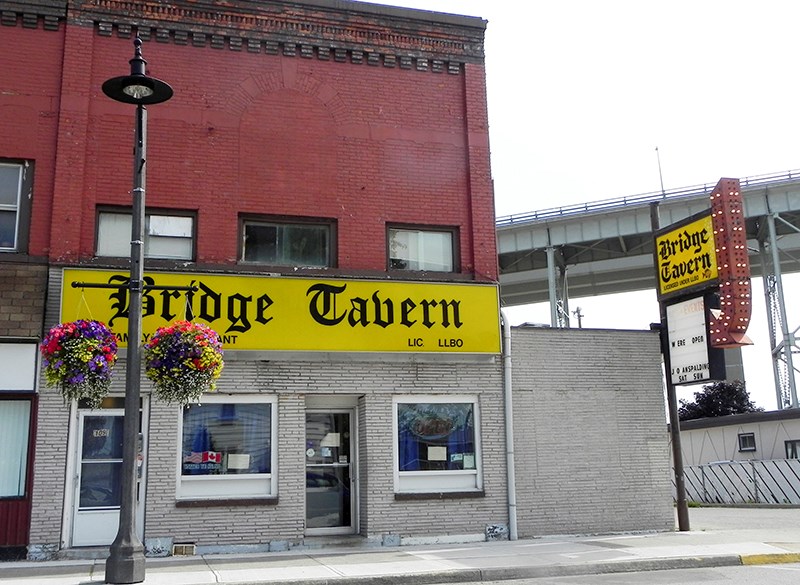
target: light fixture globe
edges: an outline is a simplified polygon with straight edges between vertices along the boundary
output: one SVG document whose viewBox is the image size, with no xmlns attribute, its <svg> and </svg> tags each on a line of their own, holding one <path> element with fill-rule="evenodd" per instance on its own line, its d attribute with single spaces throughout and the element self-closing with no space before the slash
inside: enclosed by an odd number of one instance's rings
<svg viewBox="0 0 800 585">
<path fill-rule="evenodd" d="M 103 83 L 102 90 L 109 98 L 119 102 L 137 105 L 148 105 L 161 103 L 170 99 L 173 95 L 173 91 L 170 85 L 158 79 L 146 75 L 145 70 L 146 62 L 142 56 L 141 48 L 142 40 L 137 36 L 134 41 L 135 51 L 134 57 L 129 61 L 131 66 L 131 74 L 110 79 Z"/>
</svg>

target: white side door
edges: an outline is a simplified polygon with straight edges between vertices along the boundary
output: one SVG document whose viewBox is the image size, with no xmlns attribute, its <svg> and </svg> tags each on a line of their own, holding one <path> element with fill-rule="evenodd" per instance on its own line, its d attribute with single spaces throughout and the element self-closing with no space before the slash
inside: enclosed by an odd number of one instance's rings
<svg viewBox="0 0 800 585">
<path fill-rule="evenodd" d="M 72 547 L 110 545 L 116 536 L 119 526 L 124 410 L 118 409 L 79 410 L 76 468 L 77 475 L 75 485 L 72 538 Z M 137 487 L 138 501 L 136 526 L 138 535 L 143 538 L 143 470 L 140 466 L 139 480 Z"/>
</svg>

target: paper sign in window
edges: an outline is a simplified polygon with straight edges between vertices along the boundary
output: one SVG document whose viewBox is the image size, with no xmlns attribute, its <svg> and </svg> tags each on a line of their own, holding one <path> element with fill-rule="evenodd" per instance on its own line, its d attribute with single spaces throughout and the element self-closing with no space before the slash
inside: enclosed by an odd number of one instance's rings
<svg viewBox="0 0 800 585">
<path fill-rule="evenodd" d="M 428 461 L 447 461 L 447 447 L 441 446 L 428 446 Z"/>
<path fill-rule="evenodd" d="M 227 464 L 228 469 L 235 469 L 239 470 L 244 469 L 249 469 L 250 465 L 250 454 L 228 454 L 227 460 L 228 466 Z"/>
</svg>

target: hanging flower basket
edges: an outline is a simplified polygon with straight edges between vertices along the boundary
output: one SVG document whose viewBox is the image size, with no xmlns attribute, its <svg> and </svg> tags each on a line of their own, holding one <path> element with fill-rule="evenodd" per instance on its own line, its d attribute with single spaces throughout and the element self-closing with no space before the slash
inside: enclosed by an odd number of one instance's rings
<svg viewBox="0 0 800 585">
<path fill-rule="evenodd" d="M 184 321 L 178 321 L 167 327 L 159 328 L 154 335 L 144 346 L 144 354 L 146 375 L 153 382 L 157 396 L 162 400 L 169 403 L 185 404 L 198 401 L 202 394 L 207 391 L 213 391 L 224 365 L 220 339 L 217 333 L 206 325 Z"/>
<path fill-rule="evenodd" d="M 108 392 L 111 380 L 113 367 L 117 358 L 117 339 L 113 332 L 103 322 L 92 320 L 78 320 L 56 325 L 46 334 L 40 346 L 40 350 L 43 360 L 44 375 L 47 385 L 59 389 L 65 401 L 76 399 L 85 399 L 92 408 L 97 408 Z"/>
</svg>

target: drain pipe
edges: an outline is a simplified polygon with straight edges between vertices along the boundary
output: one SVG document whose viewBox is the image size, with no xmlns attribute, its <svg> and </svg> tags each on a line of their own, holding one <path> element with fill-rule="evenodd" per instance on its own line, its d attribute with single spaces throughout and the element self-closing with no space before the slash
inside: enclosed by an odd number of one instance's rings
<svg viewBox="0 0 800 585">
<path fill-rule="evenodd" d="M 503 309 L 500 310 L 503 335 L 503 376 L 505 423 L 507 470 L 508 502 L 509 540 L 518 540 L 517 525 L 517 510 L 514 453 L 513 413 L 512 402 L 512 382 L 511 373 L 512 369 L 511 350 L 511 330 L 509 320 Z"/>
</svg>

